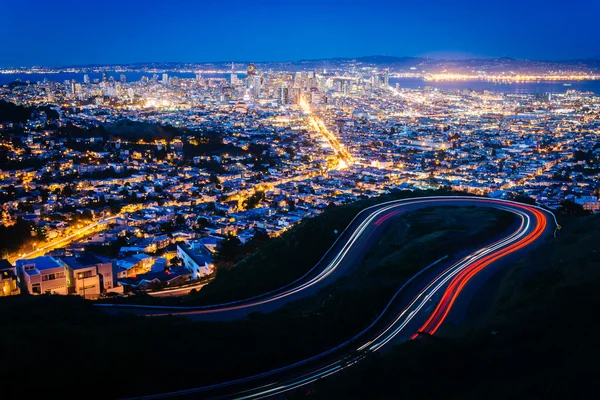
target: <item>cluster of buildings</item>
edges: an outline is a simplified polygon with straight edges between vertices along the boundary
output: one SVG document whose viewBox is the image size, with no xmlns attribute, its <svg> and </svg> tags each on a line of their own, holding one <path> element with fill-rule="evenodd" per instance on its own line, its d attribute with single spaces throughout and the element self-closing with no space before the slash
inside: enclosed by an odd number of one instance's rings
<svg viewBox="0 0 600 400">
<path fill-rule="evenodd" d="M 389 71 L 370 68 L 329 71 L 259 71 L 252 63 L 244 70 L 218 76 L 198 73 L 193 79 L 155 73 L 130 83 L 125 75 L 64 82 L 46 81 L 0 87 L 0 99 L 30 106 L 50 106 L 56 113 L 34 112 L 26 123 L 0 122 L 2 158 L 0 165 L 1 224 L 8 227 L 23 219 L 35 226 L 35 237 L 15 254 L 3 254 L 15 267 L 2 266 L 7 282 L 14 276 L 28 293 L 59 292 L 98 295 L 127 287 L 170 282 L 180 284 L 213 274 L 212 255 L 222 239 L 235 234 L 244 245 L 259 232 L 275 237 L 304 219 L 319 214 L 331 204 L 342 204 L 400 189 L 448 187 L 469 192 L 501 197 L 524 196 L 553 209 L 568 199 L 591 211 L 600 210 L 600 97 L 592 93 L 531 94 L 464 90 L 405 89 L 390 81 Z M 110 128 L 124 120 L 169 127 L 168 134 L 159 138 L 121 133 Z M 9 283 L 2 287 L 12 293 L 15 289 Z"/>
<path fill-rule="evenodd" d="M 88 251 L 63 250 L 36 257 L 16 260 L 14 266 L 6 260 L 1 260 L 0 269 L 0 297 L 24 293 L 33 295 L 46 294 L 58 294 L 62 295 L 75 294 L 90 299 L 121 294 L 140 289 L 155 294 L 167 294 L 175 288 L 190 287 L 197 282 L 204 282 L 215 273 L 212 261 L 212 254 L 201 240 L 189 242 L 179 242 L 167 249 L 158 258 L 142 253 L 136 253 L 132 256 L 121 258 L 112 258 Z M 175 257 L 179 257 L 177 263 L 168 263 Z"/>
</svg>

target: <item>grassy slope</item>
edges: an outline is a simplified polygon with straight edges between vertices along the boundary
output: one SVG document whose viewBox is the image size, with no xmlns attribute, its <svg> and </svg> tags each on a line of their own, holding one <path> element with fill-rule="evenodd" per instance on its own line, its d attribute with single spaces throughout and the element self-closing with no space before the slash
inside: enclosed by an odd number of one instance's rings
<svg viewBox="0 0 600 400">
<path fill-rule="evenodd" d="M 44 366 L 45 374 L 39 378 L 39 387 L 48 387 L 51 393 L 64 393 L 69 382 L 86 381 L 91 376 L 101 377 L 106 384 L 97 386 L 95 394 L 109 397 L 151 393 L 195 386 L 248 375 L 304 358 L 339 343 L 368 324 L 389 299 L 393 291 L 408 277 L 445 251 L 444 246 L 455 245 L 466 246 L 473 238 L 465 233 L 477 225 L 484 233 L 488 225 L 509 224 L 513 215 L 499 211 L 467 208 L 454 210 L 450 219 L 446 210 L 423 210 L 396 220 L 387 228 L 388 232 L 374 248 L 364 266 L 310 298 L 289 304 L 274 314 L 255 314 L 244 320 L 227 323 L 196 323 L 176 318 L 109 317 L 80 299 L 55 296 L 48 297 L 0 299 L 0 318 L 6 322 L 1 329 L 0 351 L 12 364 L 4 364 L 0 371 L 3 376 L 15 379 L 31 365 Z M 407 246 L 411 251 L 389 252 Z M 440 250 L 424 253 L 421 249 L 435 249 L 439 245 Z M 440 229 L 441 234 L 432 236 L 431 232 Z M 418 225 L 425 220 L 429 222 L 428 226 Z M 476 240 L 486 240 L 482 233 Z M 422 256 L 414 259 L 416 253 Z"/>
<path fill-rule="evenodd" d="M 600 354 L 597 335 L 599 326 L 597 312 L 600 302 L 596 292 L 600 283 L 600 215 L 584 217 L 571 217 L 563 221 L 564 229 L 557 240 L 551 240 L 517 263 L 502 279 L 492 311 L 482 320 L 471 326 L 446 329 L 442 337 L 397 346 L 390 354 L 373 358 L 361 366 L 336 379 L 320 383 L 315 398 L 426 398 L 541 398 L 579 398 L 596 397 L 599 390 L 596 365 Z"/>
</svg>

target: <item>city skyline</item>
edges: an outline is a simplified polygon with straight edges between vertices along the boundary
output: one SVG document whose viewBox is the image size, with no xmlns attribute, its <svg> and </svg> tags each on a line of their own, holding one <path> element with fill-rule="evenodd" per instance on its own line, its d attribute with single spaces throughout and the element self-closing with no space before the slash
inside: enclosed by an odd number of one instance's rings
<svg viewBox="0 0 600 400">
<path fill-rule="evenodd" d="M 586 398 L 596 390 L 590 363 L 597 351 L 596 293 L 600 280 L 600 32 L 597 28 L 600 0 L 432 0 L 425 2 L 382 0 L 280 0 L 82 1 L 0 0 L 2 44 L 0 53 L 0 345 L 3 399 L 41 398 L 76 399 L 252 399 L 525 398 Z"/>
<path fill-rule="evenodd" d="M 595 58 L 600 55 L 594 44 L 600 41 L 600 33 L 594 27 L 600 4 L 591 0 L 579 0 L 566 9 L 557 2 L 530 1 L 525 4 L 512 0 L 482 5 L 470 0 L 456 2 L 434 1 L 424 5 L 395 4 L 388 0 L 331 2 L 321 3 L 311 0 L 300 4 L 273 2 L 249 3 L 235 0 L 225 3 L 184 1 L 168 8 L 153 2 L 128 1 L 124 4 L 111 1 L 100 4 L 61 1 L 50 4 L 35 0 L 3 5 L 6 17 L 0 31 L 5 37 L 11 37 L 0 60 L 0 67 L 29 66 L 46 66 L 151 62 L 287 61 L 334 58 L 351 58 L 376 54 L 397 56 L 447 58 L 509 57 L 521 59 L 558 60 Z M 26 12 L 28 23 L 23 25 L 21 18 Z"/>
</svg>

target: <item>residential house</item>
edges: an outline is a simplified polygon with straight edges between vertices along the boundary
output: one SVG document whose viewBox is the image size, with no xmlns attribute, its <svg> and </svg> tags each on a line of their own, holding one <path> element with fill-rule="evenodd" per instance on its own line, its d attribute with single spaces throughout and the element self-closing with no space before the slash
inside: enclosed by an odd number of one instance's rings
<svg viewBox="0 0 600 400">
<path fill-rule="evenodd" d="M 31 259 L 23 259 L 15 261 L 18 273 L 21 277 L 22 288 L 29 294 L 69 294 L 69 290 L 70 284 L 66 267 L 51 256 L 43 256 Z"/>
<path fill-rule="evenodd" d="M 150 271 L 154 260 L 154 257 L 149 256 L 145 254 L 140 253 L 123 259 L 121 259 L 116 262 L 117 268 L 117 278 L 133 277 Z"/>
<path fill-rule="evenodd" d="M 58 262 L 64 264 L 68 272 L 69 278 L 73 288 L 73 292 L 87 298 L 96 298 L 110 290 L 116 286 L 115 266 L 112 260 L 102 256 L 89 253 L 84 253 L 83 255 L 75 257 L 65 257 L 58 260 Z"/>
<path fill-rule="evenodd" d="M 8 296 L 13 295 L 20 294 L 20 290 L 17 281 L 17 271 L 16 267 L 12 266 L 7 260 L 0 260 L 0 297 Z"/>
<path fill-rule="evenodd" d="M 214 266 L 212 263 L 212 257 L 201 241 L 193 241 L 195 242 L 177 243 L 177 256 L 183 261 L 183 265 L 192 273 L 192 279 L 196 279 L 200 277 L 208 276 L 214 272 Z"/>
</svg>

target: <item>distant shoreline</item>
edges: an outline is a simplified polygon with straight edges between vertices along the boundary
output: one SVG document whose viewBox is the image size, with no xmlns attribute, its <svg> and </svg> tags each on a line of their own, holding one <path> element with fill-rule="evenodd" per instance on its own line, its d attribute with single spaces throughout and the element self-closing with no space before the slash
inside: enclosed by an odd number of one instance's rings
<svg viewBox="0 0 600 400">
<path fill-rule="evenodd" d="M 405 77 L 389 77 L 390 86 L 395 87 L 397 83 L 399 88 L 420 90 L 426 87 L 442 90 L 469 90 L 482 91 L 486 90 L 495 92 L 523 94 L 550 93 L 560 94 L 570 90 L 575 90 L 581 92 L 590 92 L 600 96 L 600 79 L 592 79 L 568 80 L 563 81 L 555 80 L 516 81 L 477 79 L 467 80 L 442 80 L 428 81 L 423 76 Z M 137 82 L 144 76 L 151 78 L 153 74 L 161 75 L 159 72 L 149 71 L 140 72 L 110 71 L 102 72 L 64 72 L 42 73 L 14 73 L 10 74 L 0 72 L 0 86 L 7 85 L 16 80 L 33 83 L 41 82 L 45 79 L 52 82 L 62 83 L 67 80 L 74 80 L 79 83 L 83 83 L 83 76 L 87 74 L 92 82 L 96 79 L 102 80 L 102 76 L 105 72 L 110 79 L 111 75 L 115 80 L 119 80 L 121 74 L 125 75 L 128 82 Z M 185 79 L 194 79 L 197 72 L 201 73 L 204 78 L 215 78 L 228 79 L 232 71 L 222 72 L 208 71 L 184 72 L 168 71 L 169 76 Z M 241 79 L 245 78 L 245 72 L 235 71 L 236 75 Z"/>
</svg>

